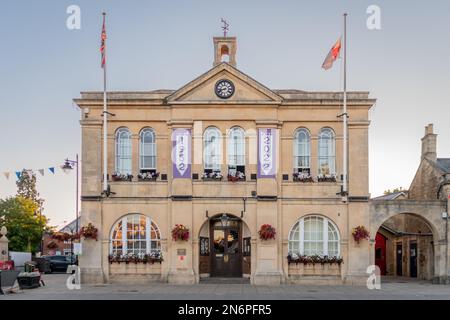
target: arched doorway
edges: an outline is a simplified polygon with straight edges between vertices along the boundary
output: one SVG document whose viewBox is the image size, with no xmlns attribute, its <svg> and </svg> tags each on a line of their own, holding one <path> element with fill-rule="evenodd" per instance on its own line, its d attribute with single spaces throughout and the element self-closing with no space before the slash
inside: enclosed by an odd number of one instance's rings
<svg viewBox="0 0 450 320">
<path fill-rule="evenodd" d="M 375 264 L 379 266 L 381 275 L 415 278 L 425 280 L 429 280 L 433 279 L 434 273 L 434 249 L 433 232 L 428 222 L 421 216 L 409 213 L 402 213 L 393 216 L 382 223 L 376 234 L 375 241 Z"/>
<path fill-rule="evenodd" d="M 249 229 L 241 219 L 230 214 L 223 213 L 212 217 L 203 225 L 200 231 L 199 243 L 200 247 L 199 264 L 199 272 L 201 278 L 209 277 L 228 278 L 233 278 L 246 276 L 250 276 L 251 255 L 250 257 L 251 247 L 251 241 Z"/>
</svg>

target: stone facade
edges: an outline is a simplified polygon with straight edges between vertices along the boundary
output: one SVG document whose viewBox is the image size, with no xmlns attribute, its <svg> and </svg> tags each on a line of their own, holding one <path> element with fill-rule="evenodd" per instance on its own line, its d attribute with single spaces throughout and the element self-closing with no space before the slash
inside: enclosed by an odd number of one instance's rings
<svg viewBox="0 0 450 320">
<path fill-rule="evenodd" d="M 425 134 L 422 140 L 422 147 L 421 160 L 408 192 L 403 192 L 393 195 L 389 195 L 373 199 L 370 206 L 370 231 L 374 238 L 378 231 L 386 237 L 387 273 L 393 275 L 411 276 L 411 263 L 417 263 L 417 278 L 431 279 L 436 283 L 448 283 L 450 274 L 449 260 L 450 256 L 449 210 L 450 192 L 450 159 L 438 158 L 436 150 L 437 136 L 433 131 L 433 124 L 425 126 Z M 401 267 L 398 272 L 396 266 L 400 264 L 396 256 L 396 244 L 402 245 Z M 411 244 L 417 255 L 417 261 L 411 260 Z M 372 239 L 373 244 L 376 239 Z"/>
<path fill-rule="evenodd" d="M 297 90 L 271 90 L 236 68 L 236 38 L 218 38 L 214 40 L 215 48 L 214 68 L 177 90 L 158 90 L 146 92 L 108 92 L 108 111 L 115 115 L 108 117 L 108 165 L 110 196 L 102 195 L 102 120 L 103 94 L 99 92 L 83 92 L 75 101 L 81 110 L 82 146 L 82 184 L 81 227 L 90 223 L 98 227 L 99 241 L 83 240 L 83 254 L 80 258 L 82 281 L 103 283 L 119 279 L 148 279 L 178 283 L 195 283 L 212 272 L 209 258 L 201 250 L 202 239 L 211 235 L 211 218 L 223 215 L 238 220 L 241 225 L 240 252 L 247 246 L 249 251 L 243 255 L 243 276 L 248 276 L 252 284 L 278 284 L 284 282 L 311 282 L 323 280 L 328 283 L 365 283 L 366 271 L 371 255 L 369 242 L 355 243 L 351 235 L 352 228 L 359 225 L 369 225 L 368 152 L 369 109 L 375 102 L 367 92 L 348 92 L 349 138 L 349 197 L 341 197 L 342 149 L 342 121 L 340 117 L 342 106 L 342 93 L 328 92 L 308 92 Z M 113 231 L 118 222 L 129 214 L 140 214 L 155 223 L 160 233 L 159 244 L 163 258 L 162 263 L 154 266 L 108 263 L 108 257 L 111 253 Z M 332 265 L 325 268 L 296 266 L 288 264 L 290 232 L 299 220 L 309 216 L 319 217 L 318 224 L 327 222 L 337 230 L 338 251 L 344 262 L 337 268 Z M 223 139 L 220 170 L 226 176 L 219 181 L 201 179 L 205 166 L 202 154 L 204 131 L 210 127 L 218 128 Z M 229 146 L 226 139 L 230 129 L 237 126 L 245 130 L 245 178 L 241 181 L 227 181 Z M 192 160 L 189 177 L 175 178 L 172 162 L 172 133 L 177 129 L 188 129 L 192 132 L 190 156 Z M 314 182 L 294 181 L 294 136 L 298 128 L 306 128 L 310 135 L 310 173 Z M 144 128 L 152 128 L 156 138 L 156 170 L 160 176 L 150 181 L 139 181 L 141 132 Z M 258 131 L 273 129 L 276 149 L 276 173 L 271 177 L 258 177 Z M 319 137 L 324 127 L 333 131 L 335 170 L 336 180 L 318 181 L 319 167 Z M 112 175 L 117 169 L 117 133 L 120 128 L 127 128 L 131 134 L 131 179 L 127 181 L 113 181 Z M 189 241 L 172 241 L 171 231 L 175 224 L 183 224 L 190 229 Z M 234 94 L 226 100 L 216 94 L 218 81 L 224 79 L 234 84 Z M 276 228 L 276 239 L 267 241 L 259 239 L 258 230 L 264 224 L 269 224 Z M 223 53 L 230 55 L 229 62 L 217 62 Z"/>
</svg>

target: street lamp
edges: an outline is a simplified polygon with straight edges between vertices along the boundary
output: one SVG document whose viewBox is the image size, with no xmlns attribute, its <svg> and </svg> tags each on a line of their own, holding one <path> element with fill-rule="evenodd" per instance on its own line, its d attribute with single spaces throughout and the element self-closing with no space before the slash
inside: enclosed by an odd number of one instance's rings
<svg viewBox="0 0 450 320">
<path fill-rule="evenodd" d="M 76 233 L 78 233 L 79 226 L 78 225 L 79 204 L 79 161 L 78 154 L 76 154 L 76 160 L 72 160 L 66 159 L 64 163 L 61 167 L 64 171 L 74 169 L 74 165 L 76 168 L 76 222 Z"/>
<path fill-rule="evenodd" d="M 221 221 L 222 227 L 226 227 L 228 226 L 229 218 L 225 213 L 223 213 L 220 219 Z"/>
</svg>

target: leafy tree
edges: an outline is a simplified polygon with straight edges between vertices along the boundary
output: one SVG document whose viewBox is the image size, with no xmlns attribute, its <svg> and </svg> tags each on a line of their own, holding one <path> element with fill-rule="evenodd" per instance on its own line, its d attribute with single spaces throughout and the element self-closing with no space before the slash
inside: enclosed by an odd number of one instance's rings
<svg viewBox="0 0 450 320">
<path fill-rule="evenodd" d="M 36 185 L 36 175 L 31 173 L 28 169 L 23 169 L 19 178 L 16 184 L 18 189 L 17 192 L 17 196 L 24 198 L 29 199 L 36 203 L 37 207 L 36 212 L 42 213 L 44 200 L 39 197 L 40 195 L 37 190 Z"/>
<path fill-rule="evenodd" d="M 17 196 L 4 199 L 0 199 L 0 214 L 3 218 L 0 222 L 0 226 L 6 225 L 8 231 L 9 247 L 11 251 L 19 251 L 36 252 L 40 245 L 43 232 L 46 230 L 47 218 L 43 215 L 37 213 L 38 205 L 32 199 L 28 199 L 21 196 Z"/>
</svg>

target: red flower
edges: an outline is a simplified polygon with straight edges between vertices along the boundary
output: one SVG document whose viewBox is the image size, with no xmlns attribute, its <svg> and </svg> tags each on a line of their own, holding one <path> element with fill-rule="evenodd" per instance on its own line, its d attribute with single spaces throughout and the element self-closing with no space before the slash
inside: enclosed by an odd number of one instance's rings
<svg viewBox="0 0 450 320">
<path fill-rule="evenodd" d="M 364 226 L 357 226 L 357 227 L 353 229 L 352 234 L 353 237 L 356 242 L 358 243 L 363 239 L 365 239 L 369 240 L 370 238 L 369 232 L 367 230 Z"/>
<path fill-rule="evenodd" d="M 80 231 L 80 236 L 81 236 L 86 239 L 90 239 L 88 238 L 95 239 L 97 242 L 98 230 L 98 229 L 90 223 L 86 226 L 83 226 Z"/>
<path fill-rule="evenodd" d="M 273 227 L 269 224 L 263 224 L 258 232 L 261 240 L 265 240 L 274 239 L 276 234 L 275 228 Z"/>
<path fill-rule="evenodd" d="M 189 229 L 182 224 L 176 224 L 174 228 L 172 230 L 172 239 L 175 241 L 179 240 L 186 241 L 189 239 Z"/>
</svg>

